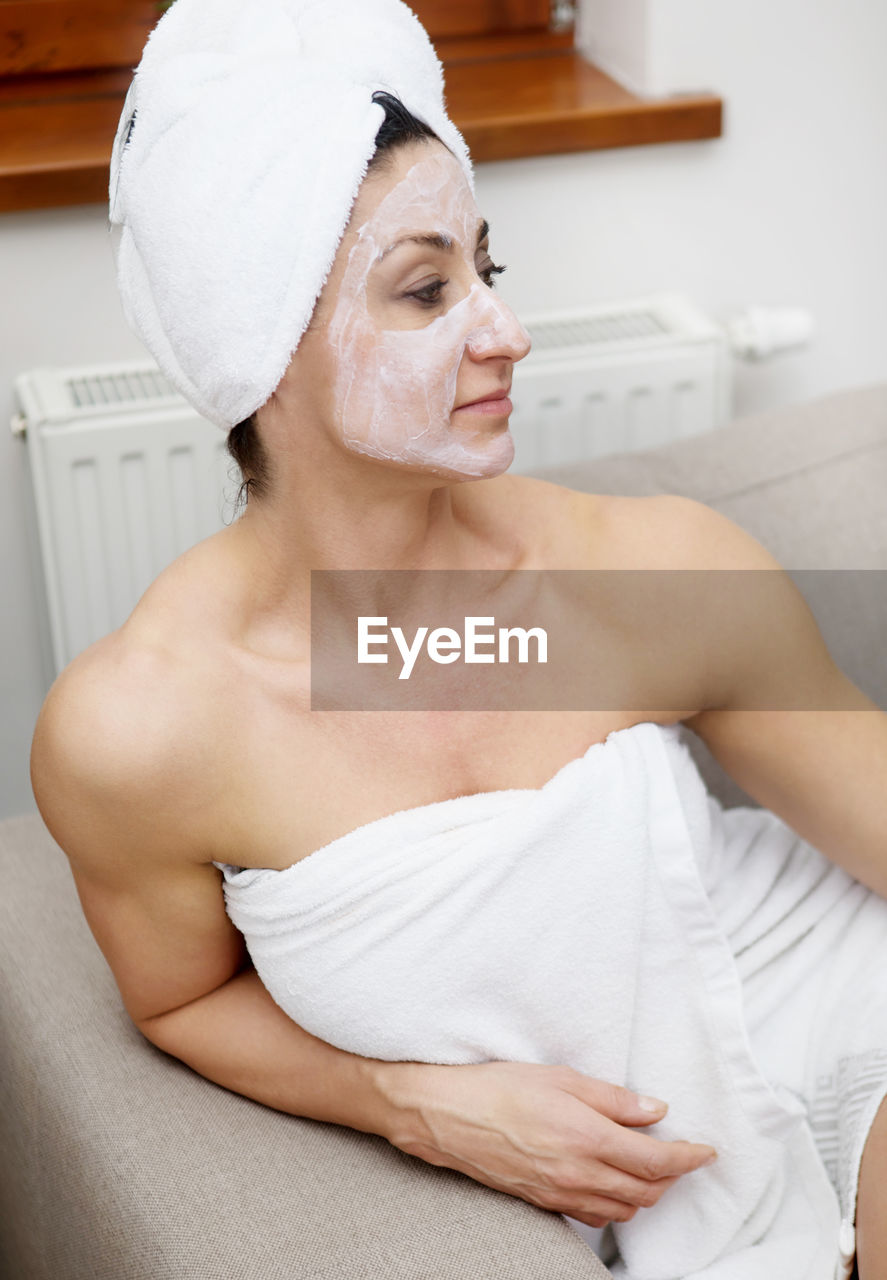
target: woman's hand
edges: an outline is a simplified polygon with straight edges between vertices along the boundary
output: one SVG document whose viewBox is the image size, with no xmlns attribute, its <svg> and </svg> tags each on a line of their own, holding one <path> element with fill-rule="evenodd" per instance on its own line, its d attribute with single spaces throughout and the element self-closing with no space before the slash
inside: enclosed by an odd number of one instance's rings
<svg viewBox="0 0 887 1280">
<path fill-rule="evenodd" d="M 640 1208 L 652 1206 L 679 1177 L 715 1160 L 716 1152 L 708 1145 L 679 1141 L 666 1142 L 635 1131 L 664 1118 L 668 1104 L 640 1097 L 624 1088 L 588 1077 L 568 1067 L 508 1062 L 491 1062 L 473 1065 L 450 1066 L 416 1063 L 381 1063 L 380 1086 L 395 1105 L 398 1119 L 385 1136 L 397 1147 L 428 1162 L 455 1169 L 488 1186 L 596 1227 L 630 1220 Z"/>
</svg>

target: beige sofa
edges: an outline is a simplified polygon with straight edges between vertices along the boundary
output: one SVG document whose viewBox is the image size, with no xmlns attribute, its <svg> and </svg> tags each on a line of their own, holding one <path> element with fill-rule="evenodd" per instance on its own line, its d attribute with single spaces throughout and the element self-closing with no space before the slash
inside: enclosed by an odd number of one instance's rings
<svg viewBox="0 0 887 1280">
<path fill-rule="evenodd" d="M 212 1085 L 149 1045 L 129 1023 L 109 972 L 82 918 L 66 861 L 35 816 L 0 823 L 0 950 L 4 974 L 0 992 L 0 1215 L 0 1274 L 13 1280 L 444 1280 L 588 1280 L 608 1275 L 587 1245 L 562 1218 L 406 1156 L 378 1138 L 279 1114 Z M 652 451 L 615 457 L 550 474 L 575 488 L 628 493 L 679 492 L 707 501 L 753 532 L 789 568 L 887 571 L 887 387 L 876 387 L 741 421 L 722 431 Z M 881 705 L 887 705 L 886 631 L 879 622 L 887 573 L 827 575 L 817 611 L 834 650 Z M 727 804 L 744 798 L 698 750 L 709 783 Z M 848 582 L 856 604 L 840 594 Z"/>
</svg>

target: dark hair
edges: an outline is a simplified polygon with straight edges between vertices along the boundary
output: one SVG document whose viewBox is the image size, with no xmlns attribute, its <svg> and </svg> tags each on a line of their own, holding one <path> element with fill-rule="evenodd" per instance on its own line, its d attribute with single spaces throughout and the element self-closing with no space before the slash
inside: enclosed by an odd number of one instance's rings
<svg viewBox="0 0 887 1280">
<path fill-rule="evenodd" d="M 385 115 L 375 138 L 375 150 L 368 166 L 370 170 L 380 165 L 395 148 L 414 142 L 429 140 L 439 141 L 438 137 L 428 125 L 413 115 L 398 98 L 384 91 L 376 91 L 371 100 L 383 108 Z"/>
<path fill-rule="evenodd" d="M 229 430 L 226 441 L 228 453 L 240 470 L 242 480 L 235 501 L 235 511 L 248 503 L 250 495 L 260 498 L 266 493 L 270 483 L 271 471 L 268 456 L 257 429 L 255 413 Z"/>
<path fill-rule="evenodd" d="M 235 510 L 249 502 L 250 496 L 261 498 L 268 490 L 272 476 L 270 463 L 257 429 L 254 415 L 231 428 L 227 437 L 227 450 L 239 468 L 243 478 L 235 502 Z M 371 100 L 382 107 L 385 114 L 375 139 L 375 151 L 369 162 L 368 171 L 381 167 L 395 149 L 413 142 L 439 139 L 430 127 L 411 113 L 399 99 L 384 91 L 376 91 Z"/>
</svg>

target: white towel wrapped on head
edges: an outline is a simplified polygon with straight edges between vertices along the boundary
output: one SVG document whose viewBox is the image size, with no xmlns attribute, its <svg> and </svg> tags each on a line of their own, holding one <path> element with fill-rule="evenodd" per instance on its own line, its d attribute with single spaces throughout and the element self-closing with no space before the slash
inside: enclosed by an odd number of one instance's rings
<svg viewBox="0 0 887 1280">
<path fill-rule="evenodd" d="M 463 139 L 445 114 L 441 65 L 419 21 L 398 0 L 176 0 L 150 37 L 128 95 L 115 142 L 110 175 L 111 222 L 122 227 L 117 248 L 118 282 L 127 318 L 169 379 L 203 415 L 225 429 L 249 417 L 275 390 L 302 335 L 331 266 L 374 147 L 384 110 L 371 99 L 376 90 L 391 93 L 436 133 L 461 162 L 471 182 L 471 166 Z"/>
</svg>

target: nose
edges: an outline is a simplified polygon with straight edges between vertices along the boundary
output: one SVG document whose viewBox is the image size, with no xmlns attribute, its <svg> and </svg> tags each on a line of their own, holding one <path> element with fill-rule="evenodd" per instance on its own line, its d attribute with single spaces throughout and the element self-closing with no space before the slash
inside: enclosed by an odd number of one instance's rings
<svg viewBox="0 0 887 1280">
<path fill-rule="evenodd" d="M 485 360 L 493 357 L 506 358 L 514 362 L 521 360 L 530 352 L 531 338 L 509 306 L 492 291 L 483 286 L 476 285 L 475 304 L 478 308 L 475 322 L 466 339 L 466 348 L 471 357 L 478 360 Z"/>
</svg>

